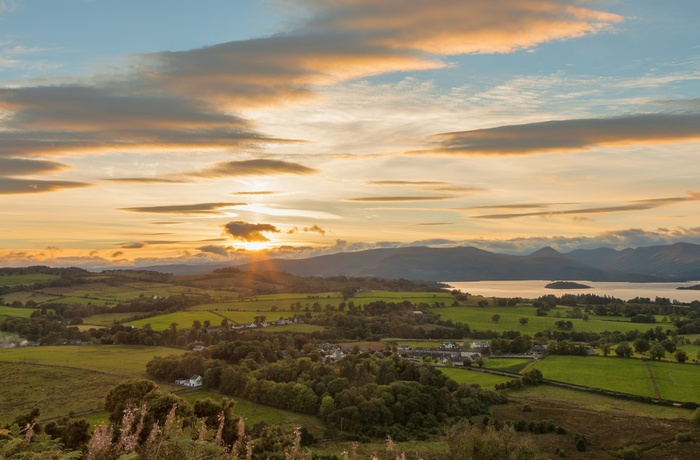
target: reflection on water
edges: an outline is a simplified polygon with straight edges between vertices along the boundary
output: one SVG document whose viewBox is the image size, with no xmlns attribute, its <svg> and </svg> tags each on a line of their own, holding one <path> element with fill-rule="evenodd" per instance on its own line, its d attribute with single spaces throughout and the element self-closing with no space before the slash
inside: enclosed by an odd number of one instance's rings
<svg viewBox="0 0 700 460">
<path fill-rule="evenodd" d="M 676 290 L 680 286 L 692 286 L 699 282 L 675 283 L 640 283 L 606 282 L 576 281 L 591 287 L 591 289 L 548 289 L 543 287 L 552 280 L 519 280 L 517 281 L 499 281 L 445 282 L 453 288 L 475 295 L 502 297 L 511 297 L 534 298 L 549 294 L 560 296 L 566 294 L 590 293 L 602 296 L 606 295 L 626 300 L 638 297 L 646 297 L 653 300 L 658 296 L 682 302 L 691 302 L 695 300 L 700 300 L 700 290 Z"/>
</svg>

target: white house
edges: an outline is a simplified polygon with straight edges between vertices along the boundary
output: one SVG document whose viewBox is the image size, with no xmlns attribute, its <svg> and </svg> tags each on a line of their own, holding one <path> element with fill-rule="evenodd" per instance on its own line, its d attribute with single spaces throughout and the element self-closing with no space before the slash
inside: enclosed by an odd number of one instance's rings
<svg viewBox="0 0 700 460">
<path fill-rule="evenodd" d="M 202 386 L 203 382 L 202 381 L 202 377 L 198 375 L 194 375 L 188 379 L 183 379 L 177 380 L 176 379 L 175 384 L 190 387 L 198 387 Z"/>
</svg>

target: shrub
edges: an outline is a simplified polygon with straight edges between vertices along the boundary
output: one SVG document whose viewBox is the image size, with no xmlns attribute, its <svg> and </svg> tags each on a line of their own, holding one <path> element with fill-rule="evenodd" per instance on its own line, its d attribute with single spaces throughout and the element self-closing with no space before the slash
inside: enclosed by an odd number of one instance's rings
<svg viewBox="0 0 700 460">
<path fill-rule="evenodd" d="M 696 425 L 700 425 L 700 407 L 694 411 L 694 412 L 691 417 L 691 422 Z"/>
<path fill-rule="evenodd" d="M 522 412 L 533 412 L 533 410 L 532 406 L 528 404 L 524 404 L 522 407 Z"/>
<path fill-rule="evenodd" d="M 636 460 L 640 459 L 639 451 L 638 451 L 637 447 L 633 446 L 629 446 L 621 449 L 617 452 L 618 456 L 624 460 Z"/>
<path fill-rule="evenodd" d="M 586 451 L 589 444 L 589 442 L 585 435 L 581 434 L 582 433 L 579 433 L 575 434 L 575 446 L 576 450 L 581 451 L 581 452 Z"/>
<path fill-rule="evenodd" d="M 675 436 L 675 440 L 678 442 L 689 442 L 693 440 L 693 434 L 690 432 L 680 432 L 682 433 L 677 433 Z"/>
</svg>

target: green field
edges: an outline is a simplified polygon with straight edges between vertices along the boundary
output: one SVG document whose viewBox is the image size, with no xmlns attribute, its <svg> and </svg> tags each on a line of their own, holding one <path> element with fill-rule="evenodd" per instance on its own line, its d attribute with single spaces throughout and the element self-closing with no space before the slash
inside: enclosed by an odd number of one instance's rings
<svg viewBox="0 0 700 460">
<path fill-rule="evenodd" d="M 65 366 L 107 373 L 125 377 L 146 377 L 146 364 L 155 356 L 164 356 L 184 353 L 185 350 L 163 347 L 130 346 L 114 345 L 86 345 L 82 346 L 50 346 L 17 348 L 0 350 L 0 361 L 11 362 L 23 362 L 61 366 Z"/>
<path fill-rule="evenodd" d="M 651 397 L 655 397 L 652 384 L 646 366 L 642 360 L 634 359 L 571 356 L 549 356 L 533 365 L 533 367 L 540 370 L 545 378 L 558 381 L 586 386 Z M 700 385 L 698 391 L 700 395 Z"/>
<path fill-rule="evenodd" d="M 454 368 L 441 367 L 440 369 L 443 373 L 459 383 L 474 384 L 478 384 L 485 388 L 493 389 L 496 384 L 505 382 L 514 379 L 508 377 L 476 371 L 471 371 L 464 368 Z"/>
<path fill-rule="evenodd" d="M 574 326 L 573 331 L 587 331 L 592 332 L 617 331 L 624 332 L 637 329 L 644 331 L 655 325 L 635 323 L 627 321 L 620 321 L 620 318 L 608 317 L 601 317 L 589 318 L 588 322 L 581 319 L 567 318 L 564 309 L 558 309 L 546 317 L 536 316 L 534 307 L 463 307 L 449 307 L 432 309 L 434 313 L 439 314 L 441 319 L 468 324 L 472 330 L 519 331 L 523 334 L 533 335 L 544 330 L 557 330 L 555 323 L 561 320 L 571 321 Z M 497 313 L 500 317 L 499 322 L 493 322 L 492 317 Z M 523 325 L 518 321 L 524 317 L 528 318 L 528 323 Z M 561 317 L 552 316 L 557 312 L 561 313 Z M 668 328 L 674 328 L 669 323 Z"/>
<path fill-rule="evenodd" d="M 484 367 L 488 369 L 517 373 L 522 371 L 526 368 L 534 363 L 535 359 L 509 358 L 487 358 Z"/>
<path fill-rule="evenodd" d="M 41 282 L 51 281 L 56 280 L 61 277 L 58 275 L 35 273 L 30 274 L 8 275 L 0 276 L 0 286 L 12 286 L 25 284 L 26 285 Z"/>
<path fill-rule="evenodd" d="M 700 403 L 700 365 L 694 364 L 681 364 L 665 362 L 649 362 L 651 367 L 661 394 L 662 398 L 672 400 L 685 402 L 687 401 Z"/>
<path fill-rule="evenodd" d="M 27 308 L 17 308 L 4 306 L 0 306 L 0 316 L 12 317 L 29 318 L 30 316 L 37 309 Z"/>
</svg>

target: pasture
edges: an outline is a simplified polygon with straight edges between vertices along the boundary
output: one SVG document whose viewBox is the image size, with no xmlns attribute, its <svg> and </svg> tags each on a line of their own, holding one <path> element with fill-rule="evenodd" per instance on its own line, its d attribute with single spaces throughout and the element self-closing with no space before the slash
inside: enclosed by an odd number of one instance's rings
<svg viewBox="0 0 700 460">
<path fill-rule="evenodd" d="M 146 364 L 155 356 L 164 356 L 184 353 L 185 350 L 163 347 L 130 346 L 114 345 L 86 345 L 82 346 L 54 346 L 26 347 L 0 350 L 0 361 L 11 362 L 22 362 L 40 364 L 44 364 L 102 372 L 115 375 L 121 378 L 139 377 L 146 378 Z"/>
<path fill-rule="evenodd" d="M 452 367 L 441 367 L 440 371 L 457 382 L 459 383 L 472 384 L 479 384 L 482 388 L 494 389 L 495 384 L 504 383 L 513 379 L 509 377 L 470 370 L 466 368 Z"/>
<path fill-rule="evenodd" d="M 679 364 L 675 363 L 650 361 L 649 363 L 653 372 L 662 397 L 662 398 L 685 402 L 686 401 L 700 403 L 700 365 L 694 364 Z"/>
<path fill-rule="evenodd" d="M 105 395 L 109 389 L 120 382 L 123 378 L 92 371 L 17 362 L 12 363 L 0 361 L 0 373 L 3 384 L 0 393 L 0 426 L 10 422 L 17 416 L 27 413 L 36 407 L 40 408 L 42 419 L 68 415 L 71 411 L 77 414 L 102 409 Z M 0 357 L 5 357 L 3 352 Z"/>
<path fill-rule="evenodd" d="M 31 273 L 29 274 L 24 274 L 0 275 L 0 286 L 8 286 L 27 285 L 40 282 L 45 282 L 60 279 L 59 275 L 36 273 Z"/>
<path fill-rule="evenodd" d="M 533 365 L 533 367 L 540 370 L 545 378 L 563 382 L 651 397 L 656 397 L 646 365 L 641 359 L 629 359 L 614 357 L 607 357 L 549 356 Z M 700 365 L 694 364 L 682 364 L 666 362 L 649 361 L 662 398 L 685 402 L 700 402 Z"/>
<path fill-rule="evenodd" d="M 566 317 L 565 309 L 557 309 L 561 316 L 554 316 L 556 311 L 550 312 L 550 316 L 537 316 L 534 307 L 484 307 L 460 306 L 454 307 L 435 308 L 431 311 L 438 314 L 442 320 L 449 320 L 468 324 L 472 330 L 519 331 L 523 334 L 531 335 L 546 330 L 557 330 L 556 322 L 562 320 L 571 321 L 573 325 L 573 331 L 584 331 L 600 333 L 606 331 L 617 331 L 624 332 L 637 329 L 644 331 L 655 325 L 635 323 L 619 320 L 622 318 L 608 317 L 597 317 L 586 320 Z M 520 324 L 520 318 L 527 318 L 527 324 Z M 492 319 L 495 314 L 501 316 L 497 322 Z M 666 328 L 674 328 L 669 323 Z"/>
<path fill-rule="evenodd" d="M 546 400 L 565 401 L 576 407 L 583 407 L 598 411 L 623 412 L 631 416 L 639 416 L 666 419 L 685 419 L 689 418 L 693 410 L 676 407 L 650 404 L 607 396 L 585 391 L 582 391 L 546 385 L 531 387 L 524 387 L 519 390 L 508 390 L 509 398 L 521 402 L 535 402 L 539 404 L 546 404 Z"/>
<path fill-rule="evenodd" d="M 13 317 L 25 318 L 29 318 L 32 313 L 36 311 L 36 309 L 30 308 L 19 308 L 4 306 L 0 306 L 0 316 Z"/>
</svg>

